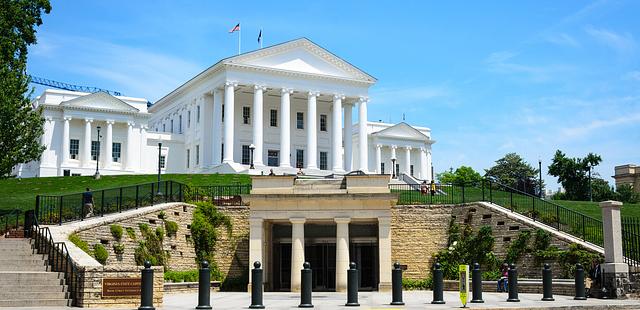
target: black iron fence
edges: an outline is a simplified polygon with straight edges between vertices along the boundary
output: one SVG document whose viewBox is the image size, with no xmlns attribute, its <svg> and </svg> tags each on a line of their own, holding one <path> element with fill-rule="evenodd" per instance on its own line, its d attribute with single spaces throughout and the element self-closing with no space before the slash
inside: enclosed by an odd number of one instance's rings
<svg viewBox="0 0 640 310">
<path fill-rule="evenodd" d="M 251 189 L 251 185 L 245 185 L 240 184 L 236 185 L 212 186 L 186 186 L 184 192 L 184 197 L 185 201 L 194 201 L 199 202 L 206 201 L 211 202 L 215 205 L 220 206 L 237 206 L 246 204 L 242 199 L 242 195 L 249 194 Z"/>
<path fill-rule="evenodd" d="M 640 218 L 632 217 L 622 217 L 622 229 L 623 251 L 626 263 L 633 266 L 640 266 Z"/>
<path fill-rule="evenodd" d="M 23 211 L 17 209 L 12 210 L 0 210 L 0 235 L 4 236 L 4 235 L 8 234 L 10 230 L 18 228 L 22 219 Z"/>
<path fill-rule="evenodd" d="M 183 201 L 184 184 L 173 181 L 163 181 L 158 182 L 91 191 L 91 196 L 93 203 L 86 204 L 87 197 L 85 193 L 77 193 L 62 195 L 37 195 L 36 200 L 35 214 L 40 224 L 61 224 L 67 222 L 81 220 L 92 217 L 129 210 L 161 203 Z"/>
</svg>

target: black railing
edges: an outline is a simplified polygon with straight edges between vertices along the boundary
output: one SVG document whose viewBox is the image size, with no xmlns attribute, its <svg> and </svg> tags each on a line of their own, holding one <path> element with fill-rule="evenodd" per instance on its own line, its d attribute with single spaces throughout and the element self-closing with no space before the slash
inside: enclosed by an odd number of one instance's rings
<svg viewBox="0 0 640 310">
<path fill-rule="evenodd" d="M 621 221 L 622 223 L 622 229 L 623 251 L 626 263 L 633 266 L 640 266 L 640 218 L 630 217 L 622 217 Z"/>
<path fill-rule="evenodd" d="M 186 186 L 184 192 L 184 197 L 185 201 L 208 201 L 218 206 L 235 206 L 246 205 L 242 200 L 241 195 L 249 194 L 251 189 L 251 185 L 243 185 L 240 184 L 236 185 L 212 186 Z"/>
<path fill-rule="evenodd" d="M 0 210 L 0 235 L 5 236 L 9 233 L 9 231 L 14 229 L 18 229 L 20 224 L 21 218 L 22 220 L 23 211 L 16 209 L 12 210 Z"/>
<path fill-rule="evenodd" d="M 130 186 L 106 189 L 92 191 L 93 204 L 89 205 L 84 203 L 84 193 L 77 193 L 61 195 L 38 195 L 36 198 L 35 214 L 40 224 L 60 224 L 72 221 L 83 220 L 87 218 L 94 217 L 161 203 L 183 201 L 183 192 L 185 185 L 181 183 L 173 181 L 156 182 Z"/>
</svg>

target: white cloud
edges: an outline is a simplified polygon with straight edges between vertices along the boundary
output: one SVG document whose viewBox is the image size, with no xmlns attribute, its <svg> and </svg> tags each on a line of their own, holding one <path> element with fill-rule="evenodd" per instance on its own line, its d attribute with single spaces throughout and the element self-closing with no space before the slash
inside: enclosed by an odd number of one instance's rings
<svg viewBox="0 0 640 310">
<path fill-rule="evenodd" d="M 565 33 L 557 33 L 559 34 L 554 34 L 548 35 L 544 38 L 548 41 L 557 45 L 573 47 L 579 47 L 580 43 L 575 39 L 571 36 Z"/>
<path fill-rule="evenodd" d="M 603 44 L 619 52 L 623 52 L 624 53 L 632 51 L 635 47 L 636 43 L 633 37 L 630 33 L 619 34 L 612 31 L 593 27 L 589 26 L 585 28 L 586 33 L 602 44 Z"/>
<path fill-rule="evenodd" d="M 565 128 L 561 129 L 561 133 L 566 137 L 571 138 L 581 137 L 586 135 L 590 133 L 595 130 L 602 129 L 630 124 L 637 124 L 640 120 L 640 113 L 636 113 L 628 115 L 621 116 L 609 119 L 604 119 L 592 120 L 592 121 L 580 126 Z"/>
<path fill-rule="evenodd" d="M 640 81 L 640 71 L 636 71 L 638 70 L 634 71 L 631 71 L 627 73 L 623 76 L 623 79 L 626 80 Z"/>
<path fill-rule="evenodd" d="M 514 58 L 519 54 L 511 51 L 499 51 L 490 54 L 485 60 L 486 63 L 490 72 L 502 74 L 518 75 L 532 82 L 545 82 L 550 80 L 562 73 L 572 70 L 571 67 L 564 65 L 529 65 L 516 63 Z"/>
</svg>

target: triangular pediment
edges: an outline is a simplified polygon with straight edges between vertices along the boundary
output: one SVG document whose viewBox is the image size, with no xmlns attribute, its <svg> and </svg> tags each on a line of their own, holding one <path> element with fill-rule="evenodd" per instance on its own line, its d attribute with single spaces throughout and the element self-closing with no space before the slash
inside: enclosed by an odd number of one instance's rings
<svg viewBox="0 0 640 310">
<path fill-rule="evenodd" d="M 430 140 L 430 138 L 418 130 L 411 126 L 403 122 L 395 125 L 384 129 L 379 131 L 371 134 L 380 137 L 384 137 L 404 139 L 419 140 Z"/>
<path fill-rule="evenodd" d="M 363 81 L 372 83 L 377 80 L 373 77 L 323 48 L 305 38 L 302 38 L 225 59 L 222 63 L 229 64 L 264 68 L 279 71 L 284 71 L 326 76 Z"/>
<path fill-rule="evenodd" d="M 111 95 L 104 92 L 98 92 L 83 96 L 61 103 L 61 106 L 81 108 L 87 109 L 106 110 L 122 112 L 139 112 L 139 110 L 130 105 L 123 101 Z"/>
</svg>

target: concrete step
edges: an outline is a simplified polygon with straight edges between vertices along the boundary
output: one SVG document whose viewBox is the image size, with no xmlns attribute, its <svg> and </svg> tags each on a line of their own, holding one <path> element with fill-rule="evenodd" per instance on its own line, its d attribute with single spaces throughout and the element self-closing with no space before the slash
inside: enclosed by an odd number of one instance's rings
<svg viewBox="0 0 640 310">
<path fill-rule="evenodd" d="M 60 284 L 64 283 L 64 274 L 57 272 L 35 271 L 0 271 L 0 285 L 9 285 L 13 284 L 17 285 L 30 283 L 33 284 Z"/>
<path fill-rule="evenodd" d="M 70 306 L 71 304 L 70 300 L 66 299 L 18 299 L 14 300 L 0 300 L 0 307 L 59 307 Z M 24 296 L 21 298 L 25 298 Z"/>
<path fill-rule="evenodd" d="M 13 272 L 30 271 L 48 271 L 49 267 L 44 265 L 45 264 L 37 265 L 27 264 L 23 265 L 19 264 L 15 263 L 17 264 L 4 265 L 0 264 L 0 272 L 7 271 L 5 272 L 10 272 L 15 271 Z"/>
<path fill-rule="evenodd" d="M 9 258 L 4 257 L 0 257 L 0 266 L 15 263 L 23 264 L 38 265 L 47 265 L 46 260 L 38 258 L 24 259 L 24 260 Z"/>
<path fill-rule="evenodd" d="M 19 261 L 27 260 L 31 260 L 35 259 L 40 260 L 46 260 L 48 256 L 45 254 L 34 254 L 18 253 L 18 254 L 7 256 L 9 255 L 0 255 L 0 259 L 2 259 L 9 260 L 7 259 L 16 260 L 21 260 Z"/>
<path fill-rule="evenodd" d="M 14 292 L 18 293 L 31 292 L 35 293 L 44 292 L 66 292 L 67 286 L 65 285 L 57 285 L 59 284 L 51 285 L 29 284 L 25 285 L 0 285 L 0 292 L 4 293 L 5 292 Z"/>
<path fill-rule="evenodd" d="M 0 253 L 4 254 L 0 254 L 0 259 L 13 257 L 16 255 L 30 255 L 34 253 L 34 249 L 21 248 L 13 249 L 12 248 L 2 249 L 0 247 Z"/>
<path fill-rule="evenodd" d="M 68 294 L 65 292 L 60 291 L 46 292 L 33 292 L 28 290 L 23 292 L 0 292 L 0 300 L 12 300 L 23 299 L 26 297 L 31 296 L 35 299 L 66 299 Z"/>
</svg>

